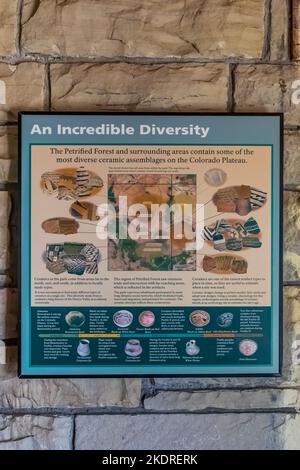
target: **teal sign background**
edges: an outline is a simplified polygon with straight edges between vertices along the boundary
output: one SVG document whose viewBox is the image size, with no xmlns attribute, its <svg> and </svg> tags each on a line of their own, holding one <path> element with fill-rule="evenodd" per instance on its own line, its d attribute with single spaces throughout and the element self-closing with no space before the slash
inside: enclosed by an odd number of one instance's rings
<svg viewBox="0 0 300 470">
<path fill-rule="evenodd" d="M 21 183 L 21 349 L 19 369 L 21 376 L 97 376 L 202 375 L 276 375 L 280 373 L 281 351 L 281 291 L 282 287 L 281 270 L 281 233 L 282 155 L 282 115 L 252 115 L 148 114 L 96 114 L 22 113 L 20 117 Z M 91 365 L 84 362 L 77 363 L 73 356 L 63 362 L 51 361 L 44 361 L 42 357 L 41 336 L 37 334 L 36 319 L 39 307 L 31 307 L 30 296 L 30 223 L 31 217 L 30 196 L 31 160 L 30 148 L 36 144 L 68 144 L 77 145 L 100 144 L 210 145 L 272 146 L 272 277 L 272 307 L 249 307 L 260 316 L 263 330 L 263 338 L 257 339 L 260 355 L 257 361 L 240 362 L 237 354 L 233 353 L 224 361 L 215 358 L 212 348 L 206 359 L 199 364 L 184 364 L 179 361 L 169 361 L 166 365 L 148 364 L 144 360 L 132 362 L 123 357 L 109 362 L 95 360 Z M 138 130 L 140 122 L 160 126 L 186 126 L 199 124 L 199 120 L 204 127 L 210 127 L 210 131 L 206 139 L 202 140 L 197 136 L 139 136 L 137 132 L 133 135 L 111 136 L 87 135 L 76 136 L 46 135 L 30 135 L 33 125 L 56 127 L 58 123 L 67 126 L 96 126 L 100 123 L 126 124 Z M 201 346 L 201 330 L 193 331 L 190 325 L 184 324 L 184 333 L 175 333 L 175 337 L 193 338 L 197 337 Z M 239 308 L 223 307 L 220 301 L 219 307 L 204 307 L 215 321 L 217 313 L 239 310 Z M 68 307 L 49 307 L 49 312 L 61 313 L 60 328 L 64 328 L 63 320 L 65 312 L 78 309 L 75 305 Z M 135 333 L 128 331 L 128 338 L 144 337 L 146 346 L 148 339 L 136 326 Z M 138 315 L 144 307 L 123 306 Z M 110 316 L 119 308 L 107 308 L 98 306 Z M 150 337 L 168 337 L 167 332 L 153 332 Z M 163 315 L 163 308 L 154 307 L 150 309 Z M 187 315 L 196 307 L 183 307 Z M 123 331 L 122 342 L 126 343 L 126 331 Z M 78 331 L 74 331 L 74 341 L 78 341 Z M 238 330 L 238 325 L 234 323 L 230 330 Z M 216 330 L 217 325 L 212 324 L 211 328 Z M 80 308 L 82 312 L 90 307 Z M 97 347 L 91 341 L 91 348 Z"/>
</svg>

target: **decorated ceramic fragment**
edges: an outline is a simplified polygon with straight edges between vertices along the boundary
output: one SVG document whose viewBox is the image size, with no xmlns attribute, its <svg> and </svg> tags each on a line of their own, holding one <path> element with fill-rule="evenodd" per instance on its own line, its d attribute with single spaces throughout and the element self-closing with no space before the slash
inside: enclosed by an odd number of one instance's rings
<svg viewBox="0 0 300 470">
<path fill-rule="evenodd" d="M 56 217 L 54 218 L 48 219 L 43 222 L 42 225 L 43 230 L 47 233 L 60 234 L 68 235 L 77 233 L 78 231 L 79 225 L 77 221 L 73 219 L 69 218 L 61 217 Z"/>
<path fill-rule="evenodd" d="M 233 239 L 230 239 L 226 240 L 226 249 L 230 251 L 239 251 L 242 249 L 243 245 L 243 244 L 242 240 L 231 238 Z"/>
<path fill-rule="evenodd" d="M 262 245 L 262 243 L 258 238 L 254 237 L 244 237 L 242 240 L 243 247 L 246 248 L 260 248 Z"/>
<path fill-rule="evenodd" d="M 100 254 L 98 249 L 92 243 L 72 243 L 68 242 L 66 243 L 47 244 L 46 249 L 46 268 L 51 272 L 55 274 L 60 274 L 66 271 L 70 274 L 78 275 L 89 274 L 98 274 L 98 264 L 100 261 Z"/>
<path fill-rule="evenodd" d="M 189 318 L 191 323 L 195 326 L 198 327 L 203 327 L 208 325 L 210 321 L 210 314 L 207 312 L 203 310 L 196 310 L 191 313 Z"/>
<path fill-rule="evenodd" d="M 95 221 L 99 220 L 99 216 L 97 214 L 97 206 L 94 204 L 87 201 L 78 201 L 78 200 L 71 204 L 70 209 L 70 214 L 74 217 L 78 219 L 86 220 Z"/>
<path fill-rule="evenodd" d="M 233 274 L 231 273 L 245 274 L 247 271 L 248 265 L 247 261 L 240 257 L 225 254 L 223 255 L 215 255 L 209 256 L 205 255 L 203 259 L 202 265 L 204 272 L 210 272 L 218 274 Z"/>
<path fill-rule="evenodd" d="M 146 328 L 153 326 L 153 325 L 155 322 L 155 315 L 152 311 L 148 310 L 141 312 L 141 314 L 139 316 L 139 322 L 141 325 L 142 326 Z"/>
<path fill-rule="evenodd" d="M 84 169 L 84 167 L 78 168 L 64 168 L 42 173 L 40 185 L 43 192 L 47 194 L 55 197 L 61 200 L 75 200 L 96 195 L 103 187 L 103 180 L 94 172 Z"/>
<path fill-rule="evenodd" d="M 142 347 L 139 340 L 137 339 L 131 339 L 126 343 L 125 350 L 126 355 L 133 357 L 139 356 L 142 352 Z"/>
<path fill-rule="evenodd" d="M 260 228 L 256 220 L 252 217 L 251 217 L 245 222 L 244 227 L 245 229 L 248 234 L 252 234 L 256 235 L 260 233 Z"/>
<path fill-rule="evenodd" d="M 262 246 L 261 237 L 261 232 L 257 222 L 253 217 L 252 217 L 247 220 L 230 218 L 228 219 L 220 219 L 208 226 L 205 226 L 202 232 L 203 239 L 211 246 L 218 251 L 238 251 L 249 248 L 259 248 Z"/>
<path fill-rule="evenodd" d="M 258 348 L 258 347 L 257 343 L 253 340 L 245 339 L 239 343 L 239 352 L 245 356 L 251 356 L 255 354 Z"/>
<path fill-rule="evenodd" d="M 85 316 L 82 312 L 78 311 L 71 311 L 65 316 L 65 320 L 67 324 L 71 327 L 78 327 L 82 326 L 85 322 Z"/>
<path fill-rule="evenodd" d="M 115 312 L 113 316 L 113 320 L 115 324 L 119 327 L 123 328 L 127 327 L 132 324 L 133 318 L 133 314 L 130 312 L 126 310 L 120 310 L 116 312 Z"/>
<path fill-rule="evenodd" d="M 218 233 L 216 233 L 213 238 L 214 248 L 219 251 L 223 251 L 226 250 L 226 246 L 225 239 L 222 234 Z"/>
<path fill-rule="evenodd" d="M 242 185 L 240 186 L 231 186 L 224 188 L 220 189 L 214 194 L 213 198 L 213 202 L 216 206 L 218 212 L 235 212 L 240 215 L 244 216 L 248 214 L 252 211 L 256 210 L 263 206 L 266 202 L 267 198 L 267 193 L 249 186 L 250 185 Z"/>
<path fill-rule="evenodd" d="M 217 319 L 217 323 L 220 327 L 225 328 L 230 327 L 232 323 L 234 316 L 231 312 L 225 312 L 221 314 L 220 314 Z"/>
<path fill-rule="evenodd" d="M 199 354 L 200 350 L 199 346 L 197 345 L 196 340 L 191 340 L 186 343 L 186 353 L 190 356 L 195 356 Z"/>
<path fill-rule="evenodd" d="M 227 176 L 227 175 L 224 171 L 220 169 L 215 168 L 209 170 L 204 174 L 204 178 L 207 184 L 214 187 L 218 187 L 222 185 L 226 182 Z"/>
</svg>

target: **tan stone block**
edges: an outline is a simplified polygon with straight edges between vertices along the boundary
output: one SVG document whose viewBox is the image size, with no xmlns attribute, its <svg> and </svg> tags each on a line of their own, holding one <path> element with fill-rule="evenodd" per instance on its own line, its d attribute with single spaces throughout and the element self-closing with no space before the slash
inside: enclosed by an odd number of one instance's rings
<svg viewBox="0 0 300 470">
<path fill-rule="evenodd" d="M 111 110 L 135 110 L 139 111 L 150 110 L 157 111 L 161 110 L 176 111 L 211 111 L 226 110 L 227 104 L 228 66 L 224 64 L 186 65 L 140 65 L 118 64 L 93 65 L 89 64 L 77 65 L 52 65 L 51 70 L 52 110 L 100 111 Z"/>
<path fill-rule="evenodd" d="M 8 269 L 9 265 L 9 232 L 8 227 L 9 219 L 11 208 L 11 201 L 8 192 L 4 191 L 0 191 L 0 218 L 1 222 L 0 227 L 0 270 Z"/>
<path fill-rule="evenodd" d="M 292 0 L 293 8 L 292 14 L 293 22 L 293 46 L 292 44 L 293 58 L 299 61 L 300 57 L 300 0 Z"/>
<path fill-rule="evenodd" d="M 259 58 L 262 52 L 264 33 L 264 0 L 241 0 L 233 2 L 218 0 L 211 2 L 204 0 L 148 0 L 141 2 L 137 0 L 125 0 L 121 2 L 109 0 L 68 0 L 63 2 L 26 0 L 23 12 L 22 45 L 25 52 L 39 52 L 48 54 L 78 56 L 97 56 L 114 57 L 118 56 L 141 57 L 197 57 L 220 58 L 230 56 L 252 57 Z"/>
<path fill-rule="evenodd" d="M 288 60 L 289 58 L 289 0 L 272 0 L 271 5 L 271 26 L 270 49 L 270 56 L 271 60 Z"/>
<path fill-rule="evenodd" d="M 9 65 L 4 63 L 0 63 L 0 94 L 5 96 L 5 104 L 0 104 L 0 122 L 16 121 L 18 111 L 36 111 L 43 110 L 44 106 L 44 78 L 45 66 L 41 64 L 37 64 L 28 62 L 17 65 Z"/>
<path fill-rule="evenodd" d="M 294 185 L 300 189 L 300 166 L 299 162 L 300 156 L 300 131 L 286 130 L 284 137 L 284 151 L 285 155 L 284 162 L 284 181 L 285 185 Z"/>
<path fill-rule="evenodd" d="M 289 281 L 298 280 L 300 275 L 300 192 L 291 192 L 289 191 L 284 193 L 284 243 L 285 247 L 284 256 L 284 279 Z"/>
<path fill-rule="evenodd" d="M 153 397 L 149 398 L 144 401 L 145 410 L 160 411 L 176 411 L 180 410 L 189 411 L 211 411 L 215 410 L 224 411 L 259 411 L 263 409 L 268 411 L 281 409 L 293 411 L 295 409 L 300 409 L 300 395 L 296 389 L 271 389 L 241 390 L 223 390 L 220 395 L 220 391 L 201 391 L 192 393 L 187 391 L 178 392 L 172 391 L 159 393 Z"/>
<path fill-rule="evenodd" d="M 18 355 L 18 351 L 16 346 L 6 346 L 5 349 L 5 363 L 1 364 L 0 365 L 0 388 L 4 382 L 8 380 L 16 377 L 17 373 Z M 4 343 L 0 342 L 0 348 L 2 348 Z M 1 359 L 3 357 L 2 350 L 0 350 L 1 355 Z"/>
<path fill-rule="evenodd" d="M 32 415 L 16 416 L 6 415 L 0 414 L 0 451 L 9 450 L 71 450 L 72 446 L 73 424 L 72 417 L 60 416 L 36 416 Z"/>
<path fill-rule="evenodd" d="M 0 56 L 6 56 L 4 55 L 14 54 L 16 51 L 16 45 L 17 23 L 17 0 L 1 0 L 0 5 L 0 16 L 1 20 L 0 27 Z"/>
<path fill-rule="evenodd" d="M 17 338 L 18 334 L 17 330 L 18 318 L 18 293 L 17 289 L 9 288 L 0 289 L 0 338 L 5 339 Z"/>
<path fill-rule="evenodd" d="M 222 407 L 222 394 L 225 389 L 237 390 L 242 388 L 254 390 L 254 388 L 259 390 L 267 388 L 272 389 L 284 389 L 289 388 L 298 391 L 300 382 L 300 344 L 298 344 L 300 336 L 300 288 L 294 287 L 284 287 L 284 294 L 283 317 L 283 368 L 281 377 L 236 377 L 218 378 L 214 377 L 208 378 L 201 377 L 197 378 L 155 378 L 155 385 L 158 390 L 168 391 L 170 390 L 195 391 L 199 390 L 220 389 L 219 396 L 220 401 L 219 406 Z M 280 407 L 284 408 L 284 403 L 289 405 L 292 408 L 297 406 L 298 397 L 292 392 L 289 392 L 285 395 L 278 394 L 274 399 L 274 407 Z M 261 395 L 264 403 L 269 399 L 267 395 Z M 272 407 L 271 403 L 267 406 Z M 259 403 L 256 403 L 257 408 Z"/>
<path fill-rule="evenodd" d="M 286 418 L 284 426 L 280 429 L 281 436 L 281 440 L 283 443 L 283 450 L 300 450 L 300 414 L 293 414 Z"/>
<path fill-rule="evenodd" d="M 18 148 L 17 127 L 13 126 L 0 126 L 0 182 L 17 182 L 17 158 Z"/>
<path fill-rule="evenodd" d="M 291 414 L 262 412 L 258 413 L 178 413 L 163 413 L 132 415 L 98 416 L 76 416 L 76 431 L 74 443 L 76 450 L 145 450 L 171 450 L 175 449 L 186 450 L 248 450 L 280 450 L 289 442 L 300 448 L 299 441 L 299 420 Z M 294 427 L 287 421 L 294 418 Z M 286 444 L 282 441 L 286 436 Z"/>
<path fill-rule="evenodd" d="M 283 376 L 285 385 L 292 384 L 299 386 L 300 382 L 300 303 L 300 289 L 296 287 L 284 288 L 284 313 L 283 320 L 284 318 L 283 339 Z"/>
<path fill-rule="evenodd" d="M 0 398 L 0 406 L 4 408 L 37 408 L 35 407 L 44 408 L 50 407 L 65 408 L 79 408 L 120 407 L 133 408 L 139 406 L 139 402 L 141 390 L 139 379 L 19 379 L 15 377 L 0 383 L 2 395 Z"/>
<path fill-rule="evenodd" d="M 6 351 L 7 360 L 5 365 L 0 365 L 0 408 L 52 408 L 83 408 L 118 407 L 135 408 L 140 405 L 141 389 L 141 380 L 133 378 L 119 379 L 42 379 L 21 379 L 17 378 L 17 347 L 9 346 Z"/>
<path fill-rule="evenodd" d="M 300 99 L 300 84 L 299 80 L 300 74 L 300 66 L 296 65 L 239 65 L 236 70 L 235 79 L 235 111 L 240 112 L 285 112 L 285 125 L 292 125 L 290 126 L 300 125 L 300 103 L 297 104 Z"/>
</svg>

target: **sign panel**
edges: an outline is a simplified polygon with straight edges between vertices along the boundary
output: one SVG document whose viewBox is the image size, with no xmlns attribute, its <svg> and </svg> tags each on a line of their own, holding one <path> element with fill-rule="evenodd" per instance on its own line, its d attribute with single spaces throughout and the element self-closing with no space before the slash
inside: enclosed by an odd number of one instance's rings
<svg viewBox="0 0 300 470">
<path fill-rule="evenodd" d="M 282 115 L 128 114 L 20 113 L 21 181 L 21 376 L 102 376 L 275 375 L 280 373 L 281 339 L 281 209 Z"/>
</svg>

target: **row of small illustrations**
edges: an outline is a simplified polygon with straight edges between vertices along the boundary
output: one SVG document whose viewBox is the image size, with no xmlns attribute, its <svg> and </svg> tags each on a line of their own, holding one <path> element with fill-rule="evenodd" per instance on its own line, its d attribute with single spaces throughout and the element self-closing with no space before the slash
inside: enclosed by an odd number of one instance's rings
<svg viewBox="0 0 300 470">
<path fill-rule="evenodd" d="M 115 325 L 120 328 L 128 328 L 133 323 L 134 319 L 133 313 L 124 309 L 122 309 L 115 312 L 112 318 Z M 209 312 L 202 310 L 194 310 L 189 316 L 189 320 L 192 325 L 196 327 L 206 327 L 210 322 L 211 318 Z M 86 319 L 85 315 L 79 311 L 70 311 L 65 318 L 66 323 L 71 327 L 80 328 L 85 323 Z M 138 321 L 141 326 L 145 328 L 150 328 L 155 324 L 156 318 L 155 313 L 150 310 L 143 310 L 138 316 Z M 218 318 L 218 325 L 222 327 L 229 327 L 233 320 L 233 316 L 230 312 L 226 314 L 221 314 Z"/>
<path fill-rule="evenodd" d="M 143 350 L 140 340 L 136 339 L 129 339 L 126 344 L 124 350 L 125 354 L 130 357 L 138 357 L 142 354 Z M 87 357 L 91 355 L 90 345 L 90 341 L 86 339 L 80 339 L 77 349 L 77 354 L 82 357 Z M 186 343 L 186 353 L 191 356 L 199 355 L 200 349 L 197 345 L 195 340 L 191 340 Z"/>
<path fill-rule="evenodd" d="M 201 328 L 208 326 L 211 321 L 211 317 L 208 311 L 202 310 L 193 310 L 189 316 L 189 321 L 193 326 Z M 133 323 L 134 317 L 133 313 L 124 309 L 116 311 L 113 315 L 113 321 L 116 326 L 120 328 L 128 328 Z M 86 323 L 86 316 L 81 311 L 71 311 L 65 316 L 65 320 L 69 327 L 74 328 L 80 328 Z M 138 314 L 138 318 L 139 324 L 145 328 L 149 328 L 153 326 L 156 320 L 155 313 L 150 310 L 145 310 Z M 224 312 L 217 316 L 217 325 L 222 328 L 227 328 L 231 327 L 234 317 L 233 313 L 229 312 Z"/>
<path fill-rule="evenodd" d="M 124 350 L 125 354 L 130 357 L 138 357 L 142 354 L 143 350 L 140 340 L 136 339 L 129 339 L 126 344 Z M 250 339 L 245 339 L 239 342 L 239 351 L 242 355 L 247 357 L 252 356 L 257 352 L 258 346 L 254 340 Z M 90 345 L 90 341 L 86 339 L 80 339 L 77 349 L 77 354 L 82 357 L 87 357 L 91 355 Z M 189 340 L 185 345 L 185 350 L 187 355 L 192 356 L 197 356 L 200 352 L 200 348 L 196 340 Z"/>
<path fill-rule="evenodd" d="M 134 357 L 140 356 L 143 350 L 139 340 L 135 339 L 129 339 L 127 342 L 124 350 L 127 356 Z M 82 357 L 87 357 L 91 355 L 90 345 L 90 341 L 86 339 L 81 339 L 79 342 L 77 349 L 77 354 Z"/>
<path fill-rule="evenodd" d="M 136 339 L 129 339 L 126 344 L 124 351 L 127 356 L 132 357 L 137 357 L 142 354 L 143 350 L 140 340 Z M 82 357 L 87 357 L 91 355 L 90 345 L 90 341 L 86 339 L 80 339 L 77 349 L 77 354 Z M 186 353 L 190 356 L 194 356 L 199 355 L 200 349 L 195 340 L 191 340 L 186 343 Z"/>
</svg>

